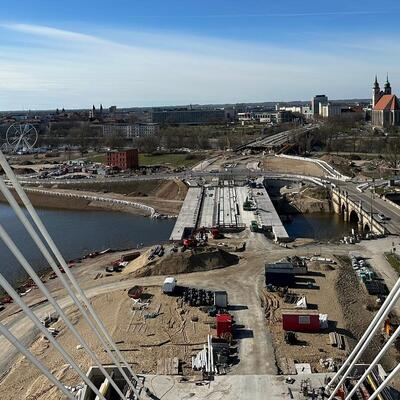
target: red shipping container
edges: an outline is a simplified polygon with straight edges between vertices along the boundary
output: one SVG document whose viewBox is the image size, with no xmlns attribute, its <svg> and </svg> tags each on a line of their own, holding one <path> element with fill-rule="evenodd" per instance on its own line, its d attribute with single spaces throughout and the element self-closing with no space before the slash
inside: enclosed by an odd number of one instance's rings
<svg viewBox="0 0 400 400">
<path fill-rule="evenodd" d="M 218 314 L 216 317 L 216 322 L 217 336 L 221 338 L 225 338 L 226 334 L 232 335 L 232 316 L 229 314 Z"/>
<path fill-rule="evenodd" d="M 297 312 L 294 310 L 282 312 L 282 326 L 285 331 L 311 332 L 320 331 L 320 326 L 319 313 L 307 312 L 303 311 Z"/>
</svg>

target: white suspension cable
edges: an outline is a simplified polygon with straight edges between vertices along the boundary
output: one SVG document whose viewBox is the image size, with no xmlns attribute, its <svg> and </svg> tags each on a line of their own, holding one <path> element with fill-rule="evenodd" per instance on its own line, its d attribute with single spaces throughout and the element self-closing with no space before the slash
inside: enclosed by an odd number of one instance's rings
<svg viewBox="0 0 400 400">
<path fill-rule="evenodd" d="M 73 325 L 65 313 L 48 290 L 12 240 L 4 229 L 0 223 L 0 237 L 24 269 L 49 301 L 56 311 L 64 321 L 69 330 L 70 330 L 90 356 L 105 376 L 110 382 L 122 399 L 127 400 L 117 385 L 104 368 L 101 362 L 94 352 L 90 348 L 86 341 Z"/>
<path fill-rule="evenodd" d="M 43 375 L 47 377 L 50 381 L 54 385 L 70 400 L 76 400 L 73 394 L 69 391 L 66 388 L 48 369 L 44 364 L 40 361 L 29 351 L 22 345 L 19 341 L 4 325 L 0 323 L 0 333 L 21 353 L 33 364 L 40 370 Z"/>
<path fill-rule="evenodd" d="M 374 400 L 389 383 L 395 376 L 396 374 L 400 372 L 400 362 L 387 377 L 375 391 L 370 397 L 369 400 Z"/>
<path fill-rule="evenodd" d="M 19 305 L 24 313 L 32 320 L 35 325 L 41 332 L 49 341 L 61 354 L 67 363 L 69 363 L 75 371 L 80 377 L 94 392 L 102 400 L 106 400 L 96 387 L 85 374 L 71 357 L 60 344 L 56 341 L 52 335 L 43 325 L 38 318 L 22 300 L 18 294 L 7 281 L 0 272 L 0 286 L 8 293 L 15 303 Z"/>
<path fill-rule="evenodd" d="M 395 341 L 399 335 L 400 333 L 400 325 L 399 325 L 395 332 L 392 335 L 378 354 L 367 369 L 347 396 L 345 400 L 351 400 L 354 394 L 362 383 L 363 383 L 368 375 L 373 369 L 385 353 L 391 346 Z"/>
<path fill-rule="evenodd" d="M 86 311 L 66 280 L 58 267 L 56 263 L 37 233 L 23 212 L 8 188 L 5 184 L 4 180 L 0 177 L 0 189 L 19 219 L 26 229 L 48 262 L 53 271 L 54 271 L 80 311 L 82 315 L 100 341 L 108 355 L 119 370 L 121 374 L 138 397 L 140 396 L 137 390 L 123 369 L 120 363 L 110 349 L 103 337 L 98 331 L 98 329 L 88 315 Z M 112 379 L 111 383 L 115 387 Z M 38 278 L 41 283 L 40 278 Z"/>
<path fill-rule="evenodd" d="M 143 386 L 141 382 L 121 353 L 117 347 L 108 331 L 100 319 L 73 275 L 70 271 L 63 257 L 48 232 L 26 194 L 18 181 L 18 180 L 8 163 L 2 151 L 0 149 L 0 164 L 14 187 L 31 217 L 34 222 L 60 264 L 80 297 L 87 308 L 90 314 L 106 339 L 123 364 L 127 369 L 131 375 L 136 381 L 138 386 L 142 388 Z M 133 389 L 136 395 L 136 388 L 133 387 Z"/>
<path fill-rule="evenodd" d="M 326 390 L 329 390 L 330 386 L 334 384 L 338 377 L 343 373 L 343 375 L 333 391 L 332 391 L 328 400 L 332 400 L 334 397 L 337 391 L 353 368 L 356 363 L 366 348 L 390 311 L 394 306 L 400 296 L 400 277 L 382 305 L 378 312 L 373 319 L 365 332 L 355 347 L 342 366 L 332 379 L 326 386 Z"/>
</svg>

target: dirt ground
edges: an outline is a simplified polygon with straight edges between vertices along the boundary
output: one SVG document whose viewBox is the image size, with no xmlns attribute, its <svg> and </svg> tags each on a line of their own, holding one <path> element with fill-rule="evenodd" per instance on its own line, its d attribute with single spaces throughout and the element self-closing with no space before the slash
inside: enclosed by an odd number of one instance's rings
<svg viewBox="0 0 400 400">
<path fill-rule="evenodd" d="M 191 357 L 201 350 L 207 339 L 207 334 L 212 333 L 211 324 L 214 320 L 197 308 L 189 307 L 180 298 L 172 297 L 163 294 L 160 287 L 145 287 L 145 297 L 150 300 L 149 307 L 141 310 L 133 308 L 133 301 L 127 296 L 127 290 L 115 292 L 95 297 L 92 301 L 93 306 L 123 353 L 128 362 L 133 364 L 135 372 L 153 374 L 157 373 L 157 361 L 165 358 L 178 357 L 184 374 L 191 369 Z M 5 400 L 25 399 L 36 400 L 57 400 L 62 398 L 39 373 L 24 357 L 20 357 L 0 386 L 0 399 Z M 44 339 L 40 338 L 31 346 L 30 350 L 67 384 L 73 386 L 80 382 L 80 378 L 65 366 L 65 362 L 59 354 Z M 84 372 L 92 364 L 84 349 L 77 349 L 77 341 L 71 332 L 67 330 L 62 322 L 58 322 L 51 326 L 61 331 L 56 340 L 78 361 Z M 110 361 L 106 353 L 76 309 L 68 308 L 68 315 L 74 325 L 98 355 L 104 364 Z M 158 311 L 158 317 L 145 319 L 144 315 Z M 197 317 L 198 321 L 192 322 L 192 317 Z"/>
<path fill-rule="evenodd" d="M 187 187 L 182 181 L 176 180 L 169 180 L 165 181 L 154 181 L 155 183 L 149 186 L 145 183 L 136 182 L 134 187 L 115 188 L 115 192 L 108 191 L 100 186 L 94 186 L 95 191 L 72 189 L 63 189 L 56 186 L 48 190 L 53 190 L 58 192 L 62 192 L 92 195 L 97 195 L 136 202 L 153 207 L 158 213 L 168 215 L 174 216 L 178 214 L 187 192 Z M 123 207 L 101 202 L 92 202 L 81 199 L 44 195 L 36 193 L 27 193 L 34 207 L 60 209 L 83 210 L 90 206 L 93 209 L 112 209 L 118 211 L 123 211 L 143 215 L 143 210 L 130 207 Z M 0 193 L 0 202 L 4 201 L 3 197 Z"/>
<path fill-rule="evenodd" d="M 373 317 L 376 306 L 375 297 L 368 294 L 363 286 L 359 281 L 351 267 L 342 262 L 336 265 L 328 265 L 315 262 L 309 264 L 309 272 L 307 276 L 301 277 L 309 281 L 313 282 L 317 289 L 309 289 L 302 283 L 297 283 L 294 287 L 289 289 L 291 293 L 301 296 L 305 296 L 310 309 L 316 309 L 322 314 L 328 314 L 329 327 L 325 331 L 314 333 L 296 333 L 299 345 L 290 345 L 285 343 L 282 328 L 282 309 L 295 308 L 290 304 L 284 303 L 283 299 L 276 293 L 268 293 L 265 295 L 276 299 L 269 302 L 273 311 L 271 316 L 267 311 L 267 324 L 272 334 L 277 362 L 278 366 L 282 372 L 288 373 L 288 366 L 298 363 L 310 363 L 313 372 L 326 372 L 325 368 L 320 365 L 320 359 L 331 357 L 338 361 L 343 360 L 362 335 Z M 333 347 L 329 344 L 328 332 L 336 332 L 345 336 L 346 345 L 344 350 Z M 377 352 L 381 339 L 379 334 L 373 342 L 369 351 L 365 353 L 364 360 L 369 362 Z M 386 368 L 393 368 L 395 360 L 395 353 L 392 353 L 383 363 Z M 279 307 L 275 308 L 278 301 Z"/>
<path fill-rule="evenodd" d="M 302 161 L 272 156 L 267 156 L 262 159 L 261 163 L 263 171 L 267 171 L 281 173 L 293 173 L 295 172 L 300 175 L 319 177 L 323 177 L 327 174 L 322 168 L 315 164 L 311 162 L 307 161 Z"/>
<path fill-rule="evenodd" d="M 164 256 L 151 261 L 147 261 L 148 252 L 141 256 L 142 260 L 134 260 L 132 265 L 128 265 L 126 273 L 130 273 L 135 277 L 141 277 L 157 275 L 170 275 L 194 272 L 207 271 L 215 269 L 224 268 L 239 263 L 239 257 L 224 250 L 212 247 L 200 248 L 194 253 L 188 250 L 184 252 L 168 253 Z"/>
<path fill-rule="evenodd" d="M 289 203 L 292 206 L 301 213 L 305 214 L 309 213 L 318 212 L 331 212 L 331 206 L 326 189 L 319 187 L 307 186 L 297 192 L 289 192 L 285 194 L 286 199 Z"/>
</svg>

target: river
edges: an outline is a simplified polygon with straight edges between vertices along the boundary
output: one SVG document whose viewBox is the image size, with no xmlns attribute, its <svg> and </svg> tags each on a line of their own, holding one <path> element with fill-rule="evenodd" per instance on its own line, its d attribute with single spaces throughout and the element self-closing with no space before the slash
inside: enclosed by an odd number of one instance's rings
<svg viewBox="0 0 400 400">
<path fill-rule="evenodd" d="M 290 237 L 295 237 L 310 238 L 324 241 L 337 240 L 350 233 L 352 226 L 345 222 L 340 215 L 332 213 L 311 213 L 309 214 L 297 214 L 291 215 L 292 221 L 287 223 L 285 221 L 284 225 Z"/>
<path fill-rule="evenodd" d="M 166 241 L 170 236 L 175 220 L 154 220 L 149 218 L 121 212 L 88 210 L 82 211 L 38 209 L 38 213 L 66 260 L 77 258 L 94 250 L 100 250 L 108 248 L 133 248 L 140 244 L 149 245 Z M 2 225 L 13 239 L 36 271 L 47 265 L 41 255 L 10 207 L 4 204 L 0 204 L 0 221 Z M 6 277 L 9 282 L 14 283 L 27 275 L 0 239 L 0 272 Z"/>
</svg>

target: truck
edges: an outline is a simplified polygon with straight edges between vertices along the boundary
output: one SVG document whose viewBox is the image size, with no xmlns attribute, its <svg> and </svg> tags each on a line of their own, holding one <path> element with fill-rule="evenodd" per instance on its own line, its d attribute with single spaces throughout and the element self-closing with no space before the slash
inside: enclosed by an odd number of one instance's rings
<svg viewBox="0 0 400 400">
<path fill-rule="evenodd" d="M 176 288 L 177 280 L 173 277 L 168 277 L 166 278 L 165 279 L 162 287 L 164 295 L 165 294 L 173 294 Z"/>
</svg>

